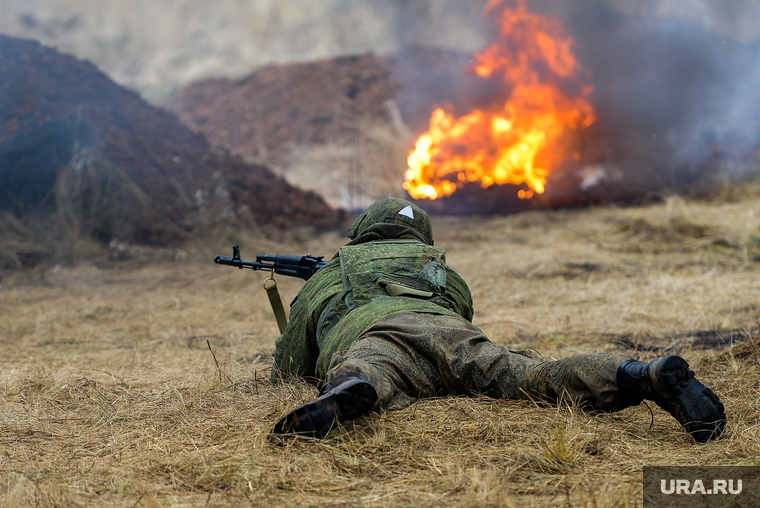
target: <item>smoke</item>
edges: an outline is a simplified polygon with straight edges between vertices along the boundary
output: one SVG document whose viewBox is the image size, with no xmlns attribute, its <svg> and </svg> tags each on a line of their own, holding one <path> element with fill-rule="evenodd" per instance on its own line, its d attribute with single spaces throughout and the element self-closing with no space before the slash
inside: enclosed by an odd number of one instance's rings
<svg viewBox="0 0 760 508">
<path fill-rule="evenodd" d="M 381 2 L 371 2 L 375 17 L 379 17 L 384 13 L 390 13 L 392 20 L 389 24 L 392 38 L 398 51 L 402 51 L 406 48 L 423 46 L 461 52 L 473 52 L 489 42 L 488 37 L 483 30 L 484 25 L 481 13 L 487 0 L 472 0 L 465 2 L 458 0 L 386 0 Z M 356 0 L 342 0 L 348 4 Z"/>
<path fill-rule="evenodd" d="M 595 90 L 591 98 L 600 115 L 598 128 L 605 139 L 606 163 L 622 167 L 626 175 L 650 179 L 652 184 L 683 190 L 696 181 L 715 176 L 718 160 L 756 157 L 760 138 L 760 25 L 760 6 L 755 2 L 720 2 L 708 0 L 651 0 L 635 3 L 618 0 L 573 0 L 560 3 L 544 0 L 534 0 L 530 6 L 536 10 L 560 18 L 576 42 L 575 51 L 579 61 L 588 71 Z M 721 169 L 738 177 L 736 170 L 724 165 Z"/>
<path fill-rule="evenodd" d="M 740 42 L 750 42 L 758 39 L 760 27 L 760 5 L 754 0 L 733 0 L 729 2 L 721 0 L 640 0 L 636 2 L 631 2 L 623 0 L 613 0 L 612 4 L 618 9 L 629 14 L 641 17 L 670 18 L 682 18 L 694 20 L 712 32 L 724 37 L 730 38 Z"/>
</svg>

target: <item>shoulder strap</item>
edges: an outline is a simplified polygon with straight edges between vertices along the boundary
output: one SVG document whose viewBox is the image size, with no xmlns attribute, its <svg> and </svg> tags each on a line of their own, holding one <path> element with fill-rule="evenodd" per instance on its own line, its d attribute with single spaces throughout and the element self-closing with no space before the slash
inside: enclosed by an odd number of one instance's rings
<svg viewBox="0 0 760 508">
<path fill-rule="evenodd" d="M 266 290 L 268 298 L 277 322 L 280 334 L 284 333 L 288 321 L 285 313 L 283 304 L 278 290 L 276 281 L 271 277 L 264 281 L 264 289 Z M 266 285 L 269 280 L 273 281 L 271 285 Z"/>
</svg>

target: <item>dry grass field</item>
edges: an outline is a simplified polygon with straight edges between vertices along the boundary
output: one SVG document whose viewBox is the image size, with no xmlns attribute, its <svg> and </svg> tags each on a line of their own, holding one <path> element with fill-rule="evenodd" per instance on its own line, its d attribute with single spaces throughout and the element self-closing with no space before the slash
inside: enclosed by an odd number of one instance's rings
<svg viewBox="0 0 760 508">
<path fill-rule="evenodd" d="M 641 482 L 643 465 L 760 465 L 760 283 L 760 191 L 746 187 L 731 190 L 712 202 L 690 202 L 674 197 L 662 203 L 632 208 L 601 207 L 578 210 L 533 212 L 507 217 L 434 218 L 436 244 L 447 248 L 449 262 L 469 283 L 475 299 L 476 322 L 494 341 L 518 349 L 532 347 L 549 359 L 600 351 L 627 352 L 646 360 L 670 351 L 685 355 L 701 379 L 719 394 L 727 407 L 728 431 L 722 440 L 697 446 L 664 411 L 643 405 L 614 414 L 591 415 L 570 407 L 539 407 L 529 402 L 456 397 L 421 401 L 404 410 L 360 418 L 320 441 L 302 438 L 274 441 L 267 434 L 275 420 L 289 408 L 317 394 L 309 385 L 271 386 L 268 380 L 276 325 L 261 285 L 266 275 L 213 265 L 213 255 L 230 255 L 230 245 L 188 246 L 183 253 L 141 252 L 131 261 L 95 261 L 71 267 L 50 266 L 2 274 L 0 289 L 0 506 L 107 506 L 130 507 L 212 506 L 547 506 L 625 507 L 642 505 Z M 280 243 L 250 236 L 238 239 L 245 259 L 259 252 L 331 255 L 344 240 L 336 233 L 313 238 L 298 235 Z M 302 283 L 278 278 L 285 301 L 293 297 Z"/>
</svg>

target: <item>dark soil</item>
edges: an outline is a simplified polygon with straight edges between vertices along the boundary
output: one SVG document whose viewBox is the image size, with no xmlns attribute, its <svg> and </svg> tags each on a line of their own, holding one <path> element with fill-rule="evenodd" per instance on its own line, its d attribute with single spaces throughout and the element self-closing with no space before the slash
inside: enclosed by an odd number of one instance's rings
<svg viewBox="0 0 760 508">
<path fill-rule="evenodd" d="M 204 232 L 204 227 L 222 220 L 237 221 L 241 216 L 261 227 L 280 232 L 300 225 L 330 230 L 343 220 L 342 212 L 331 209 L 318 195 L 293 188 L 263 165 L 245 164 L 240 157 L 211 146 L 204 134 L 191 131 L 177 120 L 173 113 L 150 106 L 135 93 L 117 85 L 92 65 L 34 42 L 0 35 L 0 212 L 19 217 L 31 215 L 56 218 L 106 242 L 114 238 L 135 243 L 166 245 Z"/>
</svg>

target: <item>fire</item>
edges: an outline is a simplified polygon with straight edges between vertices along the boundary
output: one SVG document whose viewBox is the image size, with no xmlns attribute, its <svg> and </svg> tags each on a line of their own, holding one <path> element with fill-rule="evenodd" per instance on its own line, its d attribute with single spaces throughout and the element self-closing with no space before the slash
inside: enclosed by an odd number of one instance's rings
<svg viewBox="0 0 760 508">
<path fill-rule="evenodd" d="M 594 120 L 594 111 L 586 100 L 593 87 L 581 83 L 578 77 L 580 70 L 572 51 L 573 42 L 559 21 L 527 11 L 525 0 L 490 0 L 484 11 L 484 16 L 494 16 L 500 33 L 496 41 L 475 57 L 471 70 L 484 79 L 500 79 L 509 93 L 506 103 L 487 110 L 475 110 L 458 118 L 438 107 L 431 116 L 429 130 L 420 136 L 409 156 L 404 187 L 414 199 L 426 198 L 433 199 L 450 195 L 467 182 L 480 182 L 483 187 L 509 183 L 525 187 L 518 192 L 519 198 L 528 199 L 536 193 L 543 193 L 550 170 L 570 155 L 560 138 L 567 132 L 589 127 Z"/>
</svg>

